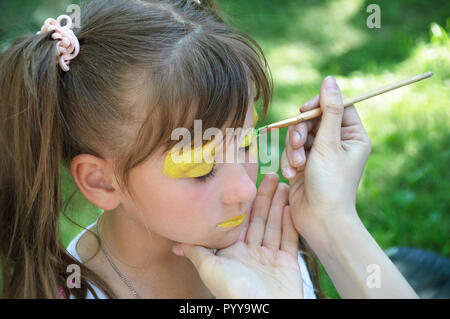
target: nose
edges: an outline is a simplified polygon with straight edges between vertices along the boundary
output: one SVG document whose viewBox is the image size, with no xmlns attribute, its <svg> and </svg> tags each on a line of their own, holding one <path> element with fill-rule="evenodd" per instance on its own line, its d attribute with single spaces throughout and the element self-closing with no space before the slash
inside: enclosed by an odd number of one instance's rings
<svg viewBox="0 0 450 319">
<path fill-rule="evenodd" d="M 225 184 L 223 189 L 225 190 L 222 200 L 225 205 L 238 205 L 244 203 L 251 203 L 256 195 L 256 186 L 254 182 L 249 175 L 243 164 L 239 163 L 226 163 L 225 166 L 227 166 L 227 171 Z"/>
</svg>

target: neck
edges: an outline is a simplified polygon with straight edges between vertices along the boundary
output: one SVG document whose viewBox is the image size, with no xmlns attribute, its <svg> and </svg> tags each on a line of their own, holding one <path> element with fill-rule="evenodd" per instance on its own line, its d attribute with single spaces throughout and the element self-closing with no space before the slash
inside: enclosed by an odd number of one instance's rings
<svg viewBox="0 0 450 319">
<path fill-rule="evenodd" d="M 183 294 L 190 295 L 200 294 L 207 295 L 209 291 L 207 291 L 200 278 L 197 271 L 191 262 L 187 258 L 177 256 L 171 252 L 171 248 L 175 242 L 159 235 L 151 232 L 144 226 L 140 223 L 128 217 L 126 213 L 120 210 L 105 211 L 100 218 L 98 222 L 98 228 L 102 243 L 113 260 L 114 264 L 136 285 L 139 282 L 148 282 L 151 287 L 157 286 L 161 292 L 157 292 L 168 297 L 176 290 L 183 298 Z"/>
<path fill-rule="evenodd" d="M 175 262 L 180 263 L 180 258 L 172 253 L 171 248 L 175 242 L 152 232 L 139 222 L 131 218 L 124 212 L 119 209 L 112 211 L 105 211 L 100 218 L 98 227 L 103 244 L 115 261 L 132 268 L 140 269 L 151 268 L 160 268 L 164 269 L 170 264 Z"/>
</svg>

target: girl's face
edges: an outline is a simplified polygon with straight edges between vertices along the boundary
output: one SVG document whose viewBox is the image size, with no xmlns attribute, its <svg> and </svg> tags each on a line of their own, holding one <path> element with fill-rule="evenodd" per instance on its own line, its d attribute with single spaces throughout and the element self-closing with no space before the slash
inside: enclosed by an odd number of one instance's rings
<svg viewBox="0 0 450 319">
<path fill-rule="evenodd" d="M 245 149 L 240 149 L 239 152 L 245 152 L 246 162 L 216 163 L 212 173 L 202 178 L 172 178 L 163 173 L 165 154 L 153 156 L 141 165 L 132 170 L 130 176 L 130 190 L 134 196 L 134 201 L 128 197 L 121 202 L 125 208 L 139 224 L 146 225 L 151 232 L 173 241 L 204 246 L 218 249 L 226 247 L 234 243 L 238 238 L 244 224 L 243 222 L 233 227 L 218 227 L 218 225 L 240 215 L 247 214 L 245 218 L 249 218 L 249 208 L 256 195 L 256 183 L 258 167 L 256 159 L 250 160 L 253 155 Z M 253 120 L 253 107 L 249 107 L 243 128 L 252 128 Z"/>
</svg>

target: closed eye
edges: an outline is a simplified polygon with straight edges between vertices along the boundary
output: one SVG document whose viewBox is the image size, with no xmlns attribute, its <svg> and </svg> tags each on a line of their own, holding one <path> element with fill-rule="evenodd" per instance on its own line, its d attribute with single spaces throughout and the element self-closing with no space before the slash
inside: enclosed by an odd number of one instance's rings
<svg viewBox="0 0 450 319">
<path fill-rule="evenodd" d="M 208 174 L 201 176 L 200 176 L 193 178 L 197 181 L 201 182 L 205 182 L 210 178 L 214 177 L 216 170 L 216 164 L 214 164 L 211 170 Z M 240 149 L 247 153 L 248 152 L 250 151 L 250 148 L 252 145 L 251 141 L 247 146 L 240 148 Z"/>
<path fill-rule="evenodd" d="M 201 176 L 195 177 L 195 180 L 201 182 L 206 182 L 206 180 L 214 176 L 215 175 L 216 165 L 214 164 L 211 170 L 208 174 Z"/>
</svg>

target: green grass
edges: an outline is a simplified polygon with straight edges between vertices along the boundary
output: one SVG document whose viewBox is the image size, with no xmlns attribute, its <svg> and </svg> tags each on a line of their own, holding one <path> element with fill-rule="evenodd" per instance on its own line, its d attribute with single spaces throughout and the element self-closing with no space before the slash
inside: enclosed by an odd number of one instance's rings
<svg viewBox="0 0 450 319">
<path fill-rule="evenodd" d="M 368 29 L 365 24 L 368 14 L 365 9 L 372 1 L 266 0 L 218 0 L 231 23 L 254 37 L 261 46 L 269 62 L 275 82 L 274 100 L 264 125 L 295 114 L 302 103 L 318 93 L 321 81 L 327 75 L 335 76 L 344 94 L 350 96 L 427 71 L 435 72 L 432 78 L 357 104 L 362 120 L 373 143 L 373 150 L 368 162 L 358 191 L 357 208 L 363 223 L 383 249 L 395 246 L 412 246 L 434 251 L 445 256 L 450 257 L 449 231 L 450 227 L 450 179 L 448 165 L 450 161 L 449 105 L 450 97 L 450 43 L 447 38 L 450 27 L 450 2 L 442 0 L 432 2 L 415 0 L 377 1 L 381 8 L 381 29 Z M 8 16 L 0 19 L 0 49 L 5 47 L 17 33 L 23 30 L 38 30 L 45 17 L 59 15 L 70 2 L 53 0 L 39 1 L 4 1 L 2 12 L 8 12 Z M 100 211 L 79 193 L 68 206 L 68 215 L 82 225 L 87 226 L 95 220 Z M 63 216 L 61 220 L 63 244 L 67 244 L 81 229 L 72 225 Z M 321 267 L 321 282 L 324 293 L 333 298 L 340 298 L 322 266 Z M 69 172 L 65 171 L 63 178 L 64 199 L 68 198 L 75 186 Z M 280 132 L 280 145 L 284 145 L 285 129 Z M 24 23 L 11 28 L 13 20 Z"/>
</svg>

